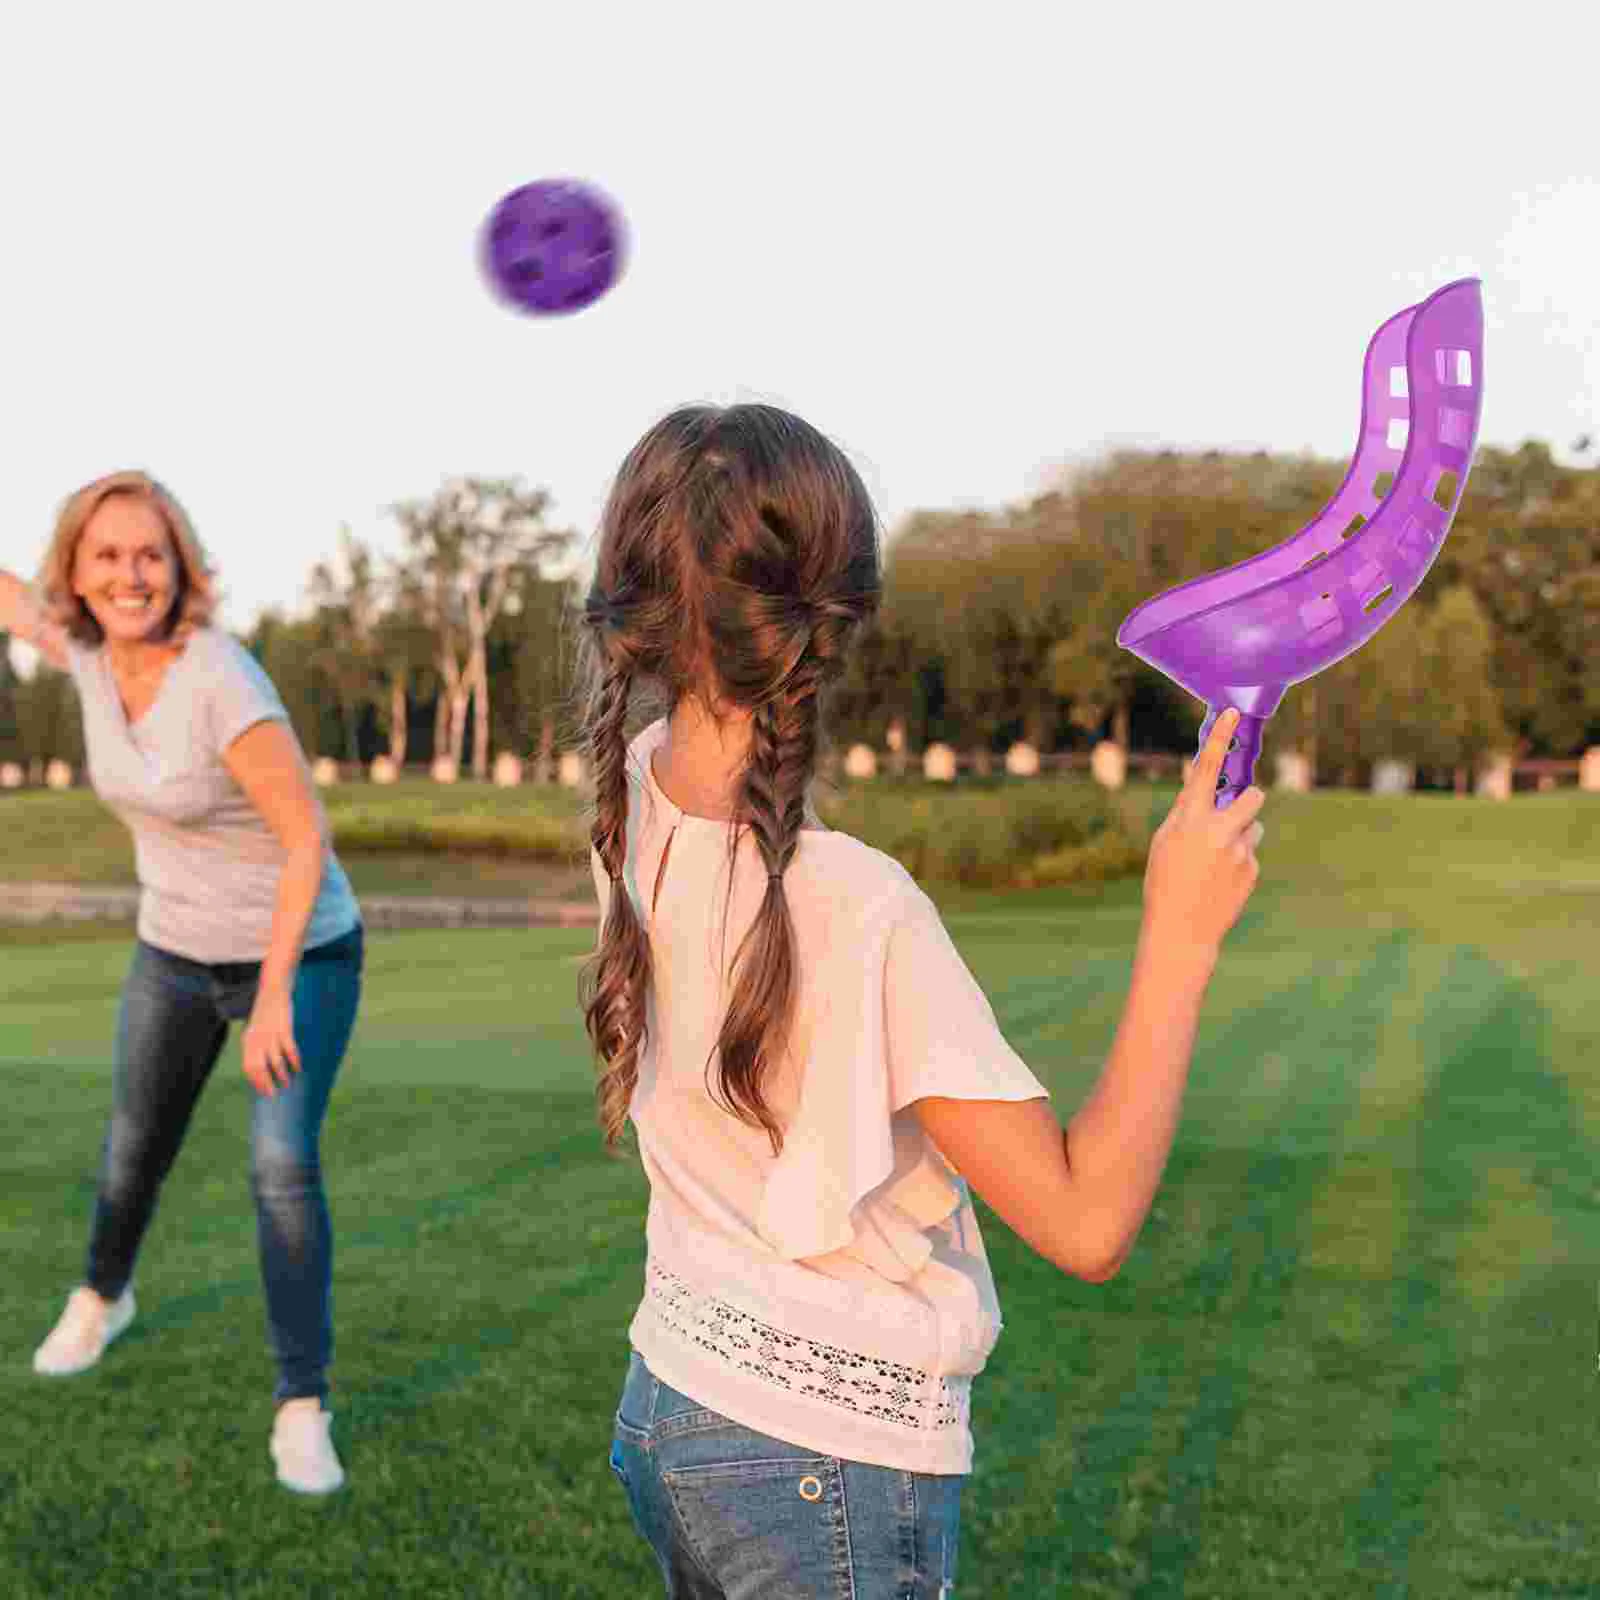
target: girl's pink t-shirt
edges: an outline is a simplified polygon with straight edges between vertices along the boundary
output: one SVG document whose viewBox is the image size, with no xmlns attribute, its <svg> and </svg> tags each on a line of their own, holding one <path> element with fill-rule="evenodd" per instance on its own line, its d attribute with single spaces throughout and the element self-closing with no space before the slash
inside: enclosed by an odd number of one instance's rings
<svg viewBox="0 0 1600 1600">
<path fill-rule="evenodd" d="M 631 741 L 625 887 L 649 938 L 653 970 L 645 1036 L 630 1111 L 650 1189 L 644 1295 L 629 1330 L 630 1342 L 662 1381 L 741 1424 L 823 1454 L 924 1473 L 971 1472 L 970 1387 L 1002 1330 L 996 1291 L 967 1187 L 927 1136 L 910 1106 L 924 1096 L 1016 1102 L 1050 1095 L 1009 1045 L 931 901 L 895 859 L 842 832 L 805 829 L 783 882 L 797 943 L 798 1003 L 789 1051 L 765 1079 L 764 1096 L 785 1131 L 783 1152 L 775 1157 L 766 1131 L 739 1121 L 714 1098 L 717 1044 L 734 957 L 766 891 L 766 874 L 755 840 L 746 833 L 729 862 L 730 823 L 683 813 L 660 790 L 651 759 L 667 735 L 663 717 Z M 596 852 L 591 855 L 603 926 L 612 887 Z"/>
</svg>

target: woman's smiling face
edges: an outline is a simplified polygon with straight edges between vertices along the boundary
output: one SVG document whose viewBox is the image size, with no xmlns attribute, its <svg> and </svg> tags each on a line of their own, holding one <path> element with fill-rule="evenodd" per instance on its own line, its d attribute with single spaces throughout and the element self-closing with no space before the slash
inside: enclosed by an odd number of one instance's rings
<svg viewBox="0 0 1600 1600">
<path fill-rule="evenodd" d="M 161 515 L 143 499 L 126 493 L 109 496 L 95 511 L 85 527 L 74 558 L 72 587 L 99 623 L 108 641 L 135 643 L 159 638 L 177 595 L 180 577 L 176 550 Z"/>
</svg>

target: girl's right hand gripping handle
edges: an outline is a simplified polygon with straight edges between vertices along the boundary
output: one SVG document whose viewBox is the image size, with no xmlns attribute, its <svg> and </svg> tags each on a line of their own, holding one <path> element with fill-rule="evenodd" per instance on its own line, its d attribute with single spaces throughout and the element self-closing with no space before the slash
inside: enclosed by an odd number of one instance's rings
<svg viewBox="0 0 1600 1600">
<path fill-rule="evenodd" d="M 1259 755 L 1265 719 L 1254 717 L 1241 711 L 1219 777 L 1215 805 L 1218 810 L 1226 809 L 1253 781 L 1254 771 Z M 1203 751 L 1218 718 L 1228 706 L 1210 706 L 1199 731 L 1198 750 Z"/>
</svg>

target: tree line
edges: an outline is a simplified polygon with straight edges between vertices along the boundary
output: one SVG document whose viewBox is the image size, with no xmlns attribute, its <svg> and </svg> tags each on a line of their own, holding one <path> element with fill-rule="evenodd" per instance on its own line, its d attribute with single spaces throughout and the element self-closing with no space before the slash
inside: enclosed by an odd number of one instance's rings
<svg viewBox="0 0 1600 1600">
<path fill-rule="evenodd" d="M 1029 500 L 993 510 L 916 512 L 887 541 L 882 611 L 863 632 L 827 713 L 837 743 L 952 744 L 981 772 L 1018 738 L 1048 753 L 1109 737 L 1129 749 L 1174 751 L 1192 746 L 1203 708 L 1114 642 L 1118 623 L 1144 598 L 1278 544 L 1315 516 L 1338 487 L 1345 465 L 1303 456 L 1124 451 L 1064 473 Z M 547 774 L 556 753 L 576 739 L 572 633 L 583 573 L 576 534 L 552 525 L 549 494 L 518 479 L 450 478 L 430 497 L 390 507 L 401 534 L 399 554 L 383 559 L 343 527 L 335 551 L 309 574 L 307 615 L 267 611 L 243 639 L 275 682 L 306 751 L 345 762 L 426 763 L 441 755 L 486 779 L 495 753 L 508 749 Z M 1288 694 L 1267 728 L 1268 748 L 1301 750 L 1323 781 L 1353 782 L 1373 760 L 1399 759 L 1455 782 L 1492 751 L 1564 758 L 1600 740 L 1600 466 L 1558 464 L 1542 442 L 1510 450 L 1480 447 L 1453 528 L 1420 590 L 1366 646 Z M 18 680 L 0 649 L 0 761 L 82 763 L 82 735 L 72 688 L 56 673 Z"/>
</svg>

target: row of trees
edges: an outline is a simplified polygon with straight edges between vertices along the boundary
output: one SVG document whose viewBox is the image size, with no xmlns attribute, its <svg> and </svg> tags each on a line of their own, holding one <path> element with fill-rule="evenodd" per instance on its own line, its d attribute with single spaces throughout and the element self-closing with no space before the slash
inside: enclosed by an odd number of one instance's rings
<svg viewBox="0 0 1600 1600">
<path fill-rule="evenodd" d="M 1114 642 L 1118 622 L 1145 597 L 1274 545 L 1312 518 L 1337 488 L 1344 466 L 1311 458 L 1121 452 L 1063 477 L 1029 502 L 988 512 L 923 512 L 908 518 L 888 547 L 883 612 L 863 636 L 829 710 L 835 737 L 883 746 L 896 724 L 912 749 L 939 739 L 971 752 L 979 767 L 1018 737 L 1048 751 L 1106 735 L 1131 748 L 1180 749 L 1191 743 L 1202 708 Z M 394 506 L 402 549 L 386 562 L 343 528 L 334 558 L 313 568 L 306 616 L 266 613 L 245 640 L 273 678 L 309 753 L 365 763 L 382 751 L 401 763 L 447 754 L 482 779 L 501 748 L 547 763 L 575 735 L 572 672 L 577 535 L 551 526 L 549 495 L 514 479 L 449 479 L 432 498 Z M 1600 738 L 1600 469 L 1557 464 L 1546 446 L 1532 442 L 1513 452 L 1480 449 L 1456 523 L 1420 592 L 1368 645 L 1288 696 L 1268 727 L 1273 745 L 1307 752 L 1319 772 L 1353 778 L 1366 763 L 1388 756 L 1459 776 L 1491 751 L 1562 756 Z M 70 688 L 52 673 L 14 682 L 0 653 L 0 759 L 81 761 L 81 733 Z"/>
<path fill-rule="evenodd" d="M 1019 731 L 1044 746 L 1105 731 L 1125 747 L 1180 749 L 1192 741 L 1203 708 L 1114 642 L 1118 624 L 1142 599 L 1280 543 L 1328 503 L 1346 466 L 1299 457 L 1121 453 L 1065 479 L 1030 503 L 998 513 L 915 517 L 895 544 L 882 636 L 865 656 L 869 691 L 857 705 L 920 704 L 924 738 L 934 733 L 981 754 Z M 1420 592 L 1366 646 L 1287 696 L 1268 727 L 1269 748 L 1302 750 L 1320 772 L 1352 781 L 1376 759 L 1399 758 L 1457 782 L 1491 750 L 1508 750 L 1517 757 L 1574 755 L 1600 735 L 1600 469 L 1559 466 L 1546 446 L 1531 442 L 1515 452 L 1480 449 L 1456 521 Z M 908 691 L 907 673 L 923 673 L 923 696 Z"/>
</svg>

